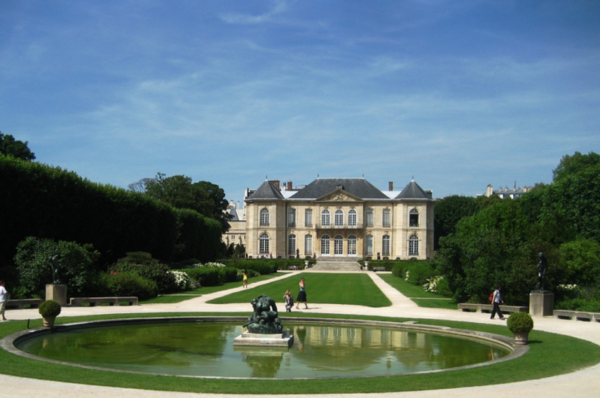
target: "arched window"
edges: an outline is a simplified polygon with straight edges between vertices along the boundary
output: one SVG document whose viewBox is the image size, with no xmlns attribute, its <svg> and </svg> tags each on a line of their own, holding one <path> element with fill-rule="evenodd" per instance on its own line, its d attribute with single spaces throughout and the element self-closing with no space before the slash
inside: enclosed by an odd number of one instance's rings
<svg viewBox="0 0 600 398">
<path fill-rule="evenodd" d="M 348 227 L 356 227 L 357 223 L 357 214 L 355 210 L 350 210 L 348 214 Z"/>
<path fill-rule="evenodd" d="M 260 226 L 269 226 L 269 210 L 265 208 L 260 211 Z"/>
<path fill-rule="evenodd" d="M 336 235 L 334 239 L 334 255 L 343 255 L 343 237 L 340 235 Z"/>
<path fill-rule="evenodd" d="M 259 239 L 259 253 L 262 254 L 268 254 L 269 252 L 269 236 L 266 234 L 262 234 Z"/>
<path fill-rule="evenodd" d="M 330 255 L 330 239 L 329 235 L 323 235 L 321 239 L 321 255 Z"/>
<path fill-rule="evenodd" d="M 416 234 L 409 237 L 409 255 L 418 255 L 419 253 L 419 240 Z"/>
<path fill-rule="evenodd" d="M 409 214 L 409 226 L 412 227 L 418 227 L 419 223 L 419 213 L 417 209 L 412 209 Z"/>
<path fill-rule="evenodd" d="M 327 210 L 323 210 L 322 213 L 321 222 L 322 226 L 326 227 L 330 226 L 330 212 Z"/>
<path fill-rule="evenodd" d="M 368 208 L 366 212 L 366 221 L 367 227 L 373 227 L 374 223 L 374 214 L 373 209 Z"/>
<path fill-rule="evenodd" d="M 310 235 L 305 235 L 305 254 L 307 255 L 311 255 L 313 254 L 312 241 L 312 236 Z"/>
<path fill-rule="evenodd" d="M 355 256 L 357 253 L 357 240 L 355 235 L 350 235 L 348 238 L 347 254 L 350 256 Z"/>
<path fill-rule="evenodd" d="M 295 255 L 296 253 L 296 237 L 294 234 L 290 234 L 288 238 L 288 254 L 291 255 Z"/>
<path fill-rule="evenodd" d="M 390 239 L 389 235 L 384 235 L 382 239 L 382 255 L 385 256 L 389 256 L 390 254 Z"/>
<path fill-rule="evenodd" d="M 367 235 L 365 239 L 366 245 L 365 243 L 366 251 L 366 255 L 368 255 L 372 256 L 373 254 L 373 236 L 371 235 Z"/>
<path fill-rule="evenodd" d="M 390 227 L 391 223 L 391 214 L 390 209 L 384 209 L 383 212 L 383 218 L 382 223 L 383 227 Z"/>
<path fill-rule="evenodd" d="M 343 211 L 338 209 L 335 213 L 334 222 L 336 227 L 343 227 Z"/>
</svg>

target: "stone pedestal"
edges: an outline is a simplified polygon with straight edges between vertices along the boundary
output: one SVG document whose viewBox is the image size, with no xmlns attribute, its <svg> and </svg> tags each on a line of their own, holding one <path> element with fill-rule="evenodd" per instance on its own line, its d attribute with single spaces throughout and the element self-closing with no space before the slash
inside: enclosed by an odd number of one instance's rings
<svg viewBox="0 0 600 398">
<path fill-rule="evenodd" d="M 67 305 L 67 285 L 61 284 L 46 284 L 46 295 L 45 300 L 54 300 L 62 306 Z"/>
<path fill-rule="evenodd" d="M 530 315 L 535 317 L 546 316 L 552 316 L 554 308 L 554 295 L 552 292 L 544 290 L 535 290 L 530 293 L 530 300 L 529 311 Z"/>
<path fill-rule="evenodd" d="M 261 334 L 245 332 L 239 336 L 234 339 L 234 346 L 250 346 L 273 347 L 282 347 L 286 348 L 291 346 L 293 343 L 293 335 L 287 335 L 286 333 L 272 334 Z"/>
</svg>

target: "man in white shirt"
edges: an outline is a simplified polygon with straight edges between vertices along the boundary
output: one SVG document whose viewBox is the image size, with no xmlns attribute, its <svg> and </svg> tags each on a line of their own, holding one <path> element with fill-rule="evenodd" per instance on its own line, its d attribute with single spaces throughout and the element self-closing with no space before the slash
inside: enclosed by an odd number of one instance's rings
<svg viewBox="0 0 600 398">
<path fill-rule="evenodd" d="M 6 320 L 5 313 L 5 308 L 6 302 L 8 299 L 8 293 L 4 286 L 4 281 L 0 280 L 0 312 L 3 321 Z"/>
</svg>

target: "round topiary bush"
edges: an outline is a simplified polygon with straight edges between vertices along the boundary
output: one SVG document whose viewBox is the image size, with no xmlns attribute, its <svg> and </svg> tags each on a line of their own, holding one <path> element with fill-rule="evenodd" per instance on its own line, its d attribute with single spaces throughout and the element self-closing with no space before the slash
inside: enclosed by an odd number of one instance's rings
<svg viewBox="0 0 600 398">
<path fill-rule="evenodd" d="M 57 302 L 53 300 L 46 300 L 40 304 L 39 311 L 40 315 L 43 317 L 54 317 L 58 316 L 61 312 L 61 305 Z"/>
<path fill-rule="evenodd" d="M 507 325 L 509 329 L 512 333 L 529 333 L 533 329 L 534 325 L 533 320 L 529 314 L 524 312 L 518 312 L 511 314 L 507 321 Z"/>
</svg>

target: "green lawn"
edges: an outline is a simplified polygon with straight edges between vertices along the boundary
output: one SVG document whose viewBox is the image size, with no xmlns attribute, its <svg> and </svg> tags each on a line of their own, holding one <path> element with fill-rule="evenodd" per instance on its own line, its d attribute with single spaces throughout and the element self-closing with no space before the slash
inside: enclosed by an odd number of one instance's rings
<svg viewBox="0 0 600 398">
<path fill-rule="evenodd" d="M 457 304 L 451 299 L 430 292 L 426 292 L 423 287 L 409 283 L 403 279 L 390 274 L 379 274 L 380 277 L 387 283 L 416 303 L 419 307 L 449 309 L 458 309 Z"/>
<path fill-rule="evenodd" d="M 538 379 L 576 371 L 597 364 L 600 359 L 600 347 L 592 343 L 566 336 L 534 330 L 530 335 L 530 349 L 527 354 L 519 358 L 482 367 L 437 373 L 367 378 L 291 380 L 195 379 L 191 378 L 124 373 L 81 368 L 29 359 L 0 350 L 0 373 L 23 377 L 73 383 L 164 391 L 197 392 L 218 394 L 312 394 L 371 393 L 413 391 L 488 385 Z M 327 315 L 292 313 L 285 316 L 300 318 L 304 316 L 343 319 L 361 319 L 382 320 L 395 322 L 416 321 L 420 323 L 510 335 L 506 326 L 445 321 L 339 315 Z M 219 315 L 196 313 L 176 314 L 165 313 L 161 314 L 136 314 L 78 317 L 58 317 L 57 324 L 104 319 L 155 317 L 163 316 L 174 317 L 182 316 Z M 27 328 L 27 321 L 0 322 L 0 338 Z M 30 321 L 32 328 L 41 327 L 41 318 Z M 248 316 L 244 314 L 221 314 L 226 315 Z"/>
<path fill-rule="evenodd" d="M 341 304 L 360 305 L 372 307 L 383 307 L 392 305 L 389 300 L 373 282 L 367 274 L 338 274 L 316 273 L 300 273 L 291 277 L 252 289 L 251 284 L 249 289 L 210 301 L 209 303 L 221 304 L 232 303 L 248 303 L 252 299 L 264 294 L 274 299 L 278 302 L 283 302 L 283 295 L 288 288 L 295 299 L 299 291 L 298 284 L 301 278 L 305 278 L 307 296 L 309 309 L 312 303 L 327 304 Z"/>
<path fill-rule="evenodd" d="M 224 285 L 203 287 L 188 291 L 172 294 L 167 294 L 147 300 L 140 301 L 140 304 L 168 304 L 177 303 L 204 295 L 224 290 L 232 289 L 237 287 L 241 287 L 242 283 L 241 281 L 237 282 L 224 283 Z M 274 274 L 262 275 L 248 279 L 249 288 L 254 283 L 278 277 L 283 275 L 283 273 L 272 273 Z"/>
</svg>

